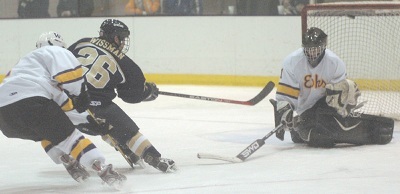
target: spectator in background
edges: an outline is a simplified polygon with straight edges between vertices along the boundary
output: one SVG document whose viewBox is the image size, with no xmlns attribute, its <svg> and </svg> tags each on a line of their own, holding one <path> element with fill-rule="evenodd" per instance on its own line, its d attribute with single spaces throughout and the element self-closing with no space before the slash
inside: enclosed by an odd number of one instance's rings
<svg viewBox="0 0 400 194">
<path fill-rule="evenodd" d="M 249 11 L 248 12 L 248 8 L 249 0 L 238 0 L 237 3 L 237 15 L 247 15 Z"/>
<path fill-rule="evenodd" d="M 296 11 L 297 15 L 301 15 L 301 13 L 302 9 L 310 2 L 307 0 L 293 0 L 292 3 Z"/>
<path fill-rule="evenodd" d="M 266 15 L 264 16 L 273 15 L 278 15 L 278 10 L 279 0 L 238 0 L 237 3 L 237 14 L 240 15 Z"/>
<path fill-rule="evenodd" d="M 45 18 L 50 17 L 50 15 L 48 11 L 49 7 L 49 0 L 19 0 L 18 5 L 18 14 L 19 18 Z"/>
<path fill-rule="evenodd" d="M 57 6 L 57 13 L 58 17 L 78 17 L 78 16 L 82 17 L 86 17 L 91 16 L 92 13 L 94 9 L 94 1 L 92 0 L 59 0 L 59 2 Z"/>
<path fill-rule="evenodd" d="M 281 4 L 283 7 L 283 12 L 279 14 L 284 15 L 297 15 L 296 9 L 295 8 L 292 4 L 291 0 L 281 0 Z"/>
<path fill-rule="evenodd" d="M 132 15 L 154 15 L 160 13 L 160 0 L 129 0 L 125 7 L 125 14 Z"/>
<path fill-rule="evenodd" d="M 163 8 L 164 14 L 169 15 L 202 15 L 203 13 L 203 1 L 201 0 L 163 0 Z"/>
<path fill-rule="evenodd" d="M 301 15 L 301 12 L 304 7 L 304 6 L 308 4 L 308 0 L 281 0 L 281 4 L 283 7 L 283 12 L 279 14 L 284 15 Z"/>
</svg>

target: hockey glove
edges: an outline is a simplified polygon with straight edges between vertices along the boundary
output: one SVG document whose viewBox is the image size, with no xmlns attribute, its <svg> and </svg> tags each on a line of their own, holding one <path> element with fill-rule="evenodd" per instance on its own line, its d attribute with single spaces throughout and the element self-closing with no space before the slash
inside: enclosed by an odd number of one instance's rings
<svg viewBox="0 0 400 194">
<path fill-rule="evenodd" d="M 290 131 L 293 130 L 294 125 L 293 124 L 293 109 L 290 103 L 286 101 L 278 101 L 277 106 L 277 113 L 281 115 L 280 119 L 280 123 L 285 127 L 282 128 L 286 131 Z"/>
<path fill-rule="evenodd" d="M 159 89 L 157 87 L 155 83 L 151 82 L 145 82 L 144 94 L 144 98 L 143 101 L 151 101 L 155 100 L 158 96 Z"/>
<path fill-rule="evenodd" d="M 111 126 L 105 119 L 95 118 L 91 117 L 93 116 L 88 115 L 87 117 L 88 123 L 83 123 L 76 126 L 80 131 L 86 134 L 95 136 L 98 135 L 103 135 L 101 136 L 108 134 L 112 128 L 112 124 Z"/>
<path fill-rule="evenodd" d="M 287 109 L 282 115 L 281 119 L 281 123 L 284 127 L 283 129 L 287 131 L 289 131 L 293 130 L 294 126 L 293 117 L 293 110 L 291 109 Z"/>
<path fill-rule="evenodd" d="M 290 124 L 289 124 L 291 120 L 290 116 L 293 116 L 293 111 L 292 107 L 289 102 L 285 101 L 280 101 L 278 102 L 272 99 L 270 99 L 271 104 L 274 106 L 275 123 L 275 127 L 282 123 L 284 126 L 284 130 L 280 130 L 275 133 L 277 134 L 275 134 L 277 138 L 283 141 L 284 139 L 285 130 L 289 130 L 288 126 L 290 126 Z"/>
<path fill-rule="evenodd" d="M 354 112 L 354 110 L 361 107 L 364 103 L 360 103 L 359 107 L 357 104 L 357 100 L 358 98 L 361 94 L 356 83 L 350 80 L 347 79 L 335 84 L 328 84 L 325 86 L 326 90 L 326 103 L 330 106 L 336 109 L 338 114 L 342 116 L 343 118 Z"/>
<path fill-rule="evenodd" d="M 78 113 L 81 113 L 87 110 L 89 106 L 90 102 L 90 97 L 88 92 L 86 89 L 86 84 L 84 83 L 82 83 L 81 90 L 80 94 L 77 96 L 73 95 L 69 95 L 69 97 L 72 101 L 72 103 L 74 107 L 74 109 L 76 109 Z"/>
</svg>

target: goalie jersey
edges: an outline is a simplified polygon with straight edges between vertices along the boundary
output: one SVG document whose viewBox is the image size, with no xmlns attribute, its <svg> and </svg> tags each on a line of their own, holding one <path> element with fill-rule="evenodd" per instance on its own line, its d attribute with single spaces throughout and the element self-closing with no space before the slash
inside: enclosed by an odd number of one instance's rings
<svg viewBox="0 0 400 194">
<path fill-rule="evenodd" d="M 120 51 L 114 46 L 105 40 L 97 37 L 92 38 L 84 38 L 79 40 L 68 48 L 77 58 L 82 63 L 86 76 L 88 90 L 92 99 L 91 106 L 96 106 L 109 104 L 117 96 L 127 103 L 137 103 L 142 101 L 143 97 L 145 78 L 143 73 L 137 64 L 127 56 Z"/>
<path fill-rule="evenodd" d="M 80 64 L 71 52 L 63 48 L 56 46 L 45 46 L 32 51 L 20 59 L 19 61 L 6 76 L 2 83 L 0 85 L 0 93 L 5 95 L 0 95 L 0 107 L 10 104 L 29 97 L 40 96 L 53 100 L 65 111 L 69 111 L 73 109 L 72 101 L 64 91 L 65 89 L 71 95 L 79 95 L 83 81 L 83 72 Z"/>
<path fill-rule="evenodd" d="M 308 63 L 307 58 L 303 52 L 303 48 L 299 48 L 284 59 L 279 82 L 277 89 L 276 96 L 276 101 L 287 101 L 292 104 L 296 113 L 300 115 L 301 113 L 310 108 L 320 99 L 325 96 L 325 85 L 329 83 L 337 83 L 342 80 L 346 79 L 346 67 L 343 61 L 338 56 L 328 49 L 325 50 L 325 54 L 319 64 L 314 68 Z"/>
</svg>

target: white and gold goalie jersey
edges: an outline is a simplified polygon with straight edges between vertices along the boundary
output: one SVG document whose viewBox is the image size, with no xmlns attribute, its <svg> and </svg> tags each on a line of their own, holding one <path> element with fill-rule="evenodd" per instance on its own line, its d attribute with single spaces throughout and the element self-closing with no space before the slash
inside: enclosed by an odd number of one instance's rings
<svg viewBox="0 0 400 194">
<path fill-rule="evenodd" d="M 68 91 L 70 95 L 79 95 L 82 83 L 83 83 L 83 73 L 82 68 L 79 62 L 71 52 L 64 48 L 56 46 L 45 46 L 32 51 L 25 56 L 21 58 L 15 66 L 11 70 L 0 85 L 0 107 L 4 106 L 29 97 L 39 96 L 54 100 L 65 112 L 73 109 L 73 105 L 71 100 L 64 90 Z"/>
<path fill-rule="evenodd" d="M 318 65 L 314 68 L 309 64 L 302 48 L 300 48 L 285 58 L 281 72 L 280 79 L 277 89 L 276 96 L 276 101 L 287 101 L 293 105 L 295 111 L 299 115 L 311 107 L 320 99 L 325 96 L 325 86 L 329 83 L 337 83 L 346 78 L 346 66 L 342 60 L 338 56 L 328 49 L 325 50 L 325 55 Z"/>
</svg>

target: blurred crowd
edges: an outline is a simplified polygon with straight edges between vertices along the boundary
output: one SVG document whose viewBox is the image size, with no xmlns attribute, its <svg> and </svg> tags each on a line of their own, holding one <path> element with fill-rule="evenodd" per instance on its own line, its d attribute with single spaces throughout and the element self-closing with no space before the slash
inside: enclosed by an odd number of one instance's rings
<svg viewBox="0 0 400 194">
<path fill-rule="evenodd" d="M 36 18 L 59 17 L 79 17 L 112 16 L 127 16 L 131 15 L 146 16 L 152 15 L 177 16 L 216 15 L 299 15 L 301 9 L 304 5 L 308 4 L 310 0 L 17 0 L 2 0 L 0 3 L 0 18 Z"/>
<path fill-rule="evenodd" d="M 342 1 L 351 1 L 349 0 L 17 0 L 2 0 L 0 3 L 0 18 L 35 18 L 58 17 L 73 17 L 118 16 L 126 16 L 133 15 L 144 16 L 155 15 L 175 16 L 218 15 L 259 15 L 263 16 L 294 15 L 300 15 L 304 6 L 310 3 L 318 3 Z"/>
</svg>

